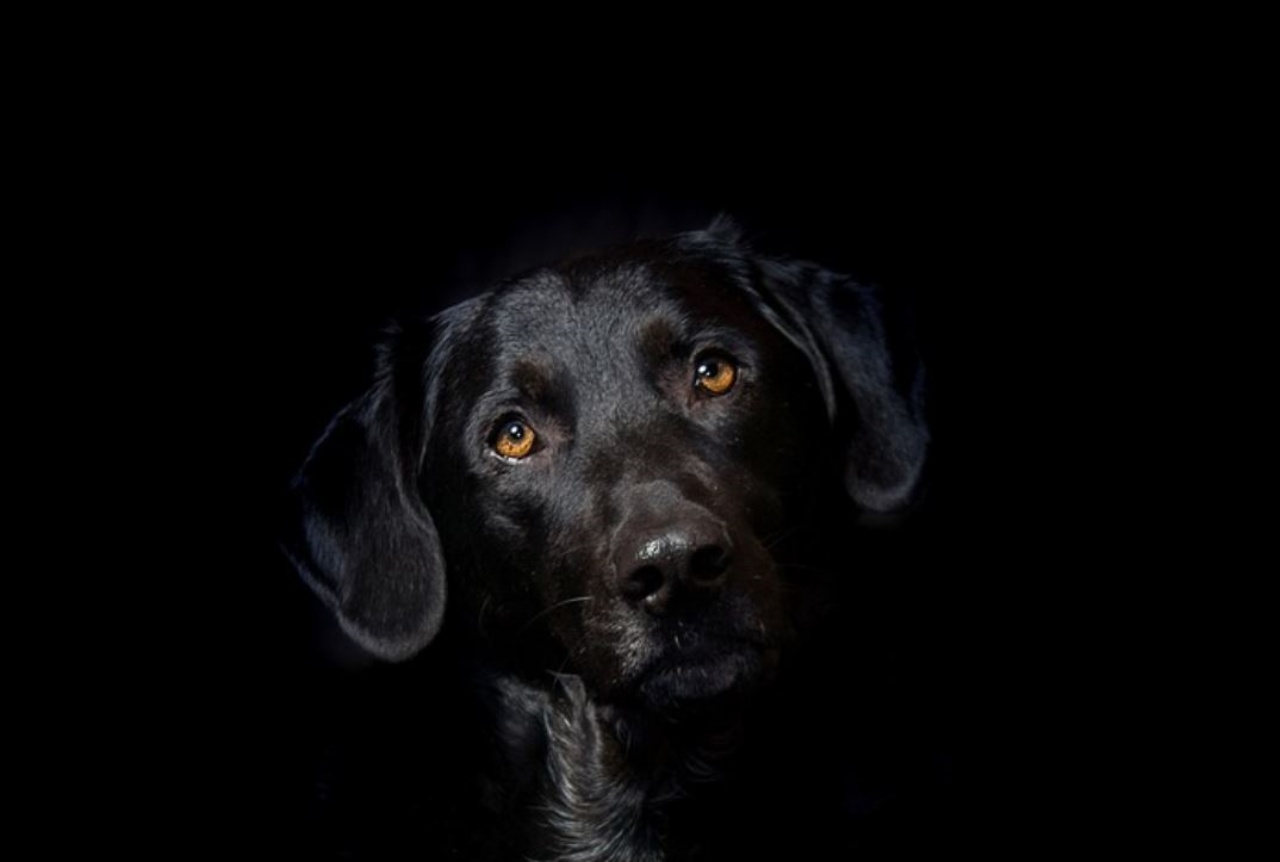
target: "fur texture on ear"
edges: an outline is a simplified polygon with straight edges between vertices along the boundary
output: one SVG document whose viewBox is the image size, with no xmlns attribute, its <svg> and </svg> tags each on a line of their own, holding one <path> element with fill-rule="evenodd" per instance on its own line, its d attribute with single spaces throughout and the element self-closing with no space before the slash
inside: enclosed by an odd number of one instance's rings
<svg viewBox="0 0 1280 862">
<path fill-rule="evenodd" d="M 678 244 L 696 254 L 712 254 L 743 287 L 761 314 L 809 359 L 834 427 L 847 439 L 843 481 L 852 499 L 868 514 L 888 514 L 904 509 L 914 501 L 925 465 L 929 436 L 924 413 L 924 374 L 909 338 L 892 338 L 878 292 L 810 262 L 776 260 L 756 255 L 743 240 L 740 228 L 726 215 L 717 216 L 706 229 L 682 235 Z"/>
<path fill-rule="evenodd" d="M 844 485 L 855 502 L 871 513 L 890 513 L 907 507 L 914 498 L 925 465 L 929 436 L 924 414 L 924 374 L 910 343 L 891 345 L 881 302 L 876 290 L 807 262 L 760 261 L 758 272 L 771 307 L 773 320 L 810 359 L 834 425 L 848 437 Z"/>
<path fill-rule="evenodd" d="M 434 639 L 443 618 L 446 588 L 444 563 L 437 530 L 419 495 L 418 473 L 430 421 L 432 396 L 428 390 L 423 356 L 400 354 L 398 331 L 381 355 L 373 388 L 334 418 L 311 451 L 293 486 L 293 494 L 282 547 L 302 576 L 334 613 L 344 631 L 366 650 L 383 659 L 397 661 L 411 657 Z"/>
</svg>

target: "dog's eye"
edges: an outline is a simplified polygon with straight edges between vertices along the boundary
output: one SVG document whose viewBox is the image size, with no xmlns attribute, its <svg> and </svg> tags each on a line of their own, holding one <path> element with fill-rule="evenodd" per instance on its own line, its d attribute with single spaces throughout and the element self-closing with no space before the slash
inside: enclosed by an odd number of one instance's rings
<svg viewBox="0 0 1280 862">
<path fill-rule="evenodd" d="M 525 458 L 533 451 L 535 442 L 537 438 L 533 429 L 520 419 L 507 419 L 498 425 L 491 443 L 493 451 L 505 458 L 515 460 Z"/>
<path fill-rule="evenodd" d="M 714 396 L 722 395 L 728 392 L 735 384 L 737 377 L 737 368 L 733 361 L 727 357 L 719 355 L 702 356 L 697 362 L 695 370 L 694 386 Z"/>
</svg>

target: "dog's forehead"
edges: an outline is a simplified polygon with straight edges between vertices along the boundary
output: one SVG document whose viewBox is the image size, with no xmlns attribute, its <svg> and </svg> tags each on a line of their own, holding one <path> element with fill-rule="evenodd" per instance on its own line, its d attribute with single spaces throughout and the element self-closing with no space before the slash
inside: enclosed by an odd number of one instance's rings
<svg viewBox="0 0 1280 862">
<path fill-rule="evenodd" d="M 532 355 L 564 360 L 624 361 L 634 346 L 661 340 L 678 341 L 695 337 L 698 331 L 714 325 L 730 325 L 744 313 L 742 297 L 720 280 L 706 274 L 636 263 L 603 267 L 544 270 L 509 285 L 497 293 L 492 308 L 492 322 L 502 358 L 515 360 Z"/>
</svg>

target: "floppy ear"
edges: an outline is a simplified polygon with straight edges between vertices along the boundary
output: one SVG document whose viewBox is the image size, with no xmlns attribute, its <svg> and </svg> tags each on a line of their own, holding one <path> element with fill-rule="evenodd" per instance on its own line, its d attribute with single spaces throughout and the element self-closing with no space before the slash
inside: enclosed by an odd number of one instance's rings
<svg viewBox="0 0 1280 862">
<path fill-rule="evenodd" d="M 445 599 L 444 565 L 437 530 L 418 493 L 418 471 L 431 411 L 422 361 L 410 368 L 415 357 L 397 357 L 395 347 L 381 353 L 376 381 L 365 395 L 341 411 L 331 422 L 313 448 L 295 481 L 283 548 L 305 580 L 336 615 L 344 631 L 372 654 L 391 661 L 408 658 L 429 644 L 441 625 Z"/>
<path fill-rule="evenodd" d="M 848 438 L 844 485 L 855 502 L 870 512 L 889 513 L 909 505 L 921 478 L 929 437 L 923 409 L 923 371 L 908 344 L 891 344 L 880 300 L 874 290 L 809 263 L 765 261 L 759 265 L 770 318 L 809 357 L 836 428 Z"/>
</svg>

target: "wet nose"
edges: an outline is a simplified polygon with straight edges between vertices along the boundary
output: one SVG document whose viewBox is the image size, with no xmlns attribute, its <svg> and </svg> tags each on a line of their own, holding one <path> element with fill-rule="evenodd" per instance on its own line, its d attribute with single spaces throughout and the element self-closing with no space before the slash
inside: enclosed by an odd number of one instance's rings
<svg viewBox="0 0 1280 862">
<path fill-rule="evenodd" d="M 664 613 L 681 597 L 706 599 L 718 592 L 725 583 L 731 560 L 732 544 L 720 525 L 704 521 L 668 525 L 663 528 L 639 531 L 620 543 L 615 552 L 615 566 L 622 595 L 629 601 L 654 614 Z"/>
</svg>

